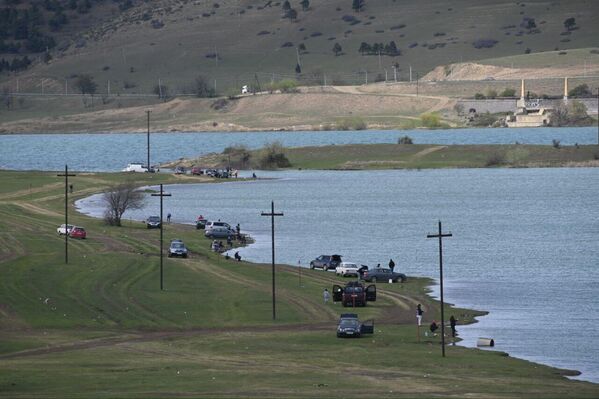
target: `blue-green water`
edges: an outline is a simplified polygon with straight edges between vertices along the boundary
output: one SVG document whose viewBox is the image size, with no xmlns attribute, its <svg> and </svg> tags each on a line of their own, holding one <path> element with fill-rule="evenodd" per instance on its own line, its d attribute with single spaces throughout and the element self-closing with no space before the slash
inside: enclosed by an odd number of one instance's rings
<svg viewBox="0 0 599 399">
<path fill-rule="evenodd" d="M 256 243 L 240 251 L 244 259 L 262 262 L 270 261 L 270 219 L 260 216 L 260 212 L 270 210 L 270 200 L 285 216 L 277 219 L 277 262 L 305 266 L 319 254 L 340 253 L 348 260 L 370 265 L 385 264 L 393 257 L 399 270 L 409 275 L 438 277 L 438 241 L 426 239 L 427 233 L 436 232 L 438 219 L 453 236 L 444 242 L 444 269 L 447 301 L 463 306 L 490 311 L 478 324 L 458 329 L 465 345 L 472 346 L 478 336 L 495 338 L 498 349 L 516 356 L 560 367 L 581 370 L 583 379 L 599 382 L 598 324 L 599 318 L 599 168 L 555 168 L 551 169 L 475 169 L 408 171 L 319 171 L 259 172 L 259 177 L 276 177 L 272 180 L 204 185 L 176 185 L 167 187 L 172 197 L 165 199 L 165 212 L 172 213 L 174 222 L 191 222 L 199 215 L 241 224 L 242 230 L 250 233 L 257 239 Z M 140 219 L 158 212 L 158 200 L 149 197 L 147 208 L 126 216 Z M 88 212 L 102 214 L 95 196 L 77 204 Z"/>
<path fill-rule="evenodd" d="M 287 146 L 319 146 L 333 144 L 372 143 L 396 143 L 399 136 L 409 135 L 418 144 L 501 144 L 510 143 L 543 144 L 550 145 L 553 139 L 559 140 L 565 145 L 597 143 L 597 128 L 586 128 L 460 129 L 444 130 L 312 132 L 177 133 L 152 133 L 150 142 L 151 165 L 184 157 L 195 157 L 213 152 L 220 152 L 229 145 L 242 144 L 252 149 L 259 148 L 270 142 L 277 140 Z M 64 134 L 0 135 L 0 168 L 26 170 L 62 170 L 67 163 L 72 171 L 121 171 L 129 162 L 147 162 L 147 135 L 143 134 Z"/>
</svg>

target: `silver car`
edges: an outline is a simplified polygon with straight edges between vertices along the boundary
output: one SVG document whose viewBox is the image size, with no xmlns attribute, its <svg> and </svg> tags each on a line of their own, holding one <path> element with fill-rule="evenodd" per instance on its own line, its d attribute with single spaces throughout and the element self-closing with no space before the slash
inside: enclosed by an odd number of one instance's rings
<svg viewBox="0 0 599 399">
<path fill-rule="evenodd" d="M 188 254 L 188 251 L 183 241 L 179 240 L 172 240 L 168 252 L 168 257 L 180 257 L 187 258 Z"/>
</svg>

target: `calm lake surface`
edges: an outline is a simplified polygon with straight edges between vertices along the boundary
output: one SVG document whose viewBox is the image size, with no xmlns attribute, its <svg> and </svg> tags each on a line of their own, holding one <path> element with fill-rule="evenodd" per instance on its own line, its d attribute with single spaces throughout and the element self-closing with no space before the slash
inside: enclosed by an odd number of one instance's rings
<svg viewBox="0 0 599 399">
<path fill-rule="evenodd" d="M 251 149 L 259 148 L 276 140 L 287 146 L 318 146 L 334 144 L 375 143 L 396 143 L 400 136 L 408 135 L 418 144 L 494 144 L 521 143 L 550 145 L 553 139 L 560 140 L 563 145 L 584 144 L 597 144 L 597 127 L 581 128 L 466 129 L 432 130 L 317 132 L 274 132 L 152 133 L 150 148 L 152 165 L 184 157 L 195 157 L 209 153 L 220 152 L 229 145 L 242 144 Z M 62 134 L 0 135 L 0 168 L 23 170 L 63 170 L 66 163 L 74 171 L 120 171 L 130 162 L 147 162 L 147 137 L 145 133 L 133 134 L 118 134 Z"/>
<path fill-rule="evenodd" d="M 599 382 L 599 239 L 599 168 L 554 169 L 479 169 L 400 171 L 315 171 L 259 172 L 259 177 L 272 177 L 276 179 L 218 184 L 168 186 L 173 197 L 165 199 L 165 212 L 172 212 L 174 222 L 190 223 L 199 215 L 241 224 L 242 229 L 256 237 L 256 243 L 239 251 L 245 260 L 270 262 L 270 220 L 259 213 L 270 209 L 270 201 L 274 199 L 276 209 L 286 215 L 277 219 L 277 262 L 305 266 L 319 254 L 340 253 L 348 260 L 370 265 L 385 264 L 393 257 L 399 271 L 418 276 L 438 277 L 438 241 L 425 238 L 427 234 L 436 232 L 438 219 L 454 236 L 444 241 L 444 273 L 446 280 L 446 302 L 491 312 L 476 324 L 459 328 L 464 345 L 473 347 L 478 336 L 495 338 L 497 350 L 507 351 L 510 355 L 560 367 L 581 370 L 580 379 Z M 158 212 L 158 200 L 148 197 L 146 209 L 125 215 L 136 220 Z M 100 215 L 99 196 L 79 201 L 78 206 L 91 215 Z M 570 133 L 559 129 L 563 143 L 566 134 L 585 136 L 589 130 L 575 129 Z M 473 134 L 484 135 L 512 134 L 513 130 L 492 130 Z M 557 136 L 556 131 L 543 131 L 543 143 Z M 399 134 L 383 132 L 369 135 L 386 134 L 389 142 Z M 345 137 L 340 133 L 322 137 Z M 422 142 L 427 133 L 415 141 Z"/>
</svg>

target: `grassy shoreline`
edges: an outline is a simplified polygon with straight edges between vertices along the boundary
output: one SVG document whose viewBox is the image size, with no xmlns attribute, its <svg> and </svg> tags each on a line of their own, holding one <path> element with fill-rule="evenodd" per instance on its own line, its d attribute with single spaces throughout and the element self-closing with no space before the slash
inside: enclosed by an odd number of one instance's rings
<svg viewBox="0 0 599 399">
<path fill-rule="evenodd" d="M 523 167 L 599 167 L 599 145 L 585 145 L 565 146 L 513 144 L 481 145 L 390 144 L 358 144 L 300 147 L 284 147 L 280 150 L 287 158 L 294 169 L 372 170 L 383 169 L 427 169 L 450 168 Z M 212 154 L 195 159 L 186 159 L 169 162 L 166 166 L 185 166 L 200 165 L 206 167 L 224 168 L 230 163 L 235 168 L 260 168 L 260 162 L 264 149 L 248 151 Z M 245 154 L 247 160 L 240 158 Z"/>
<path fill-rule="evenodd" d="M 107 227 L 100 220 L 71 212 L 71 222 L 87 227 L 89 239 L 70 242 L 70 264 L 63 265 L 63 239 L 56 236 L 55 227 L 63 221 L 63 181 L 53 173 L 0 171 L 0 269 L 4 276 L 0 285 L 0 397 L 161 397 L 174 395 L 210 397 L 369 397 L 457 396 L 514 397 L 597 397 L 599 385 L 563 378 L 567 371 L 512 358 L 503 353 L 447 346 L 448 358 L 441 360 L 437 340 L 426 338 L 416 339 L 413 314 L 416 302 L 425 305 L 426 321 L 439 317 L 439 304 L 428 296 L 430 278 L 412 278 L 405 284 L 379 285 L 380 298 L 374 305 L 356 310 L 362 319 L 377 319 L 375 336 L 358 340 L 339 340 L 334 337 L 335 320 L 343 310 L 339 305 L 322 304 L 322 288 L 344 280 L 323 272 L 302 270 L 302 287 L 298 283 L 298 268 L 277 265 L 278 321 L 270 319 L 270 265 L 237 263 L 209 251 L 209 242 L 191 226 L 170 224 L 165 227 L 165 239 L 182 238 L 192 250 L 191 259 L 165 259 L 165 292 L 158 291 L 158 234 L 135 221 L 120 228 Z M 72 178 L 75 188 L 72 201 L 92 194 L 131 175 L 85 173 Z M 134 175 L 136 185 L 207 181 L 166 175 Z M 446 304 L 446 314 L 467 322 L 484 312 L 454 308 Z"/>
</svg>

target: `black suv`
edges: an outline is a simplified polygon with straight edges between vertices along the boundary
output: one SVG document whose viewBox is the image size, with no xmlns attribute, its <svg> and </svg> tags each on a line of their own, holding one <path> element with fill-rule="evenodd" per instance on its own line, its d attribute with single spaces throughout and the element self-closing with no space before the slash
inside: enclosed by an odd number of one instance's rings
<svg viewBox="0 0 599 399">
<path fill-rule="evenodd" d="M 340 301 L 344 307 L 349 307 L 366 306 L 368 301 L 376 301 L 376 285 L 370 285 L 366 287 L 359 281 L 351 281 L 344 287 L 337 285 L 333 285 L 333 301 L 338 302 Z"/>
<path fill-rule="evenodd" d="M 321 268 L 325 271 L 330 270 L 335 270 L 337 266 L 341 263 L 341 255 L 322 255 L 310 262 L 310 268 L 313 269 L 317 268 Z"/>
</svg>

